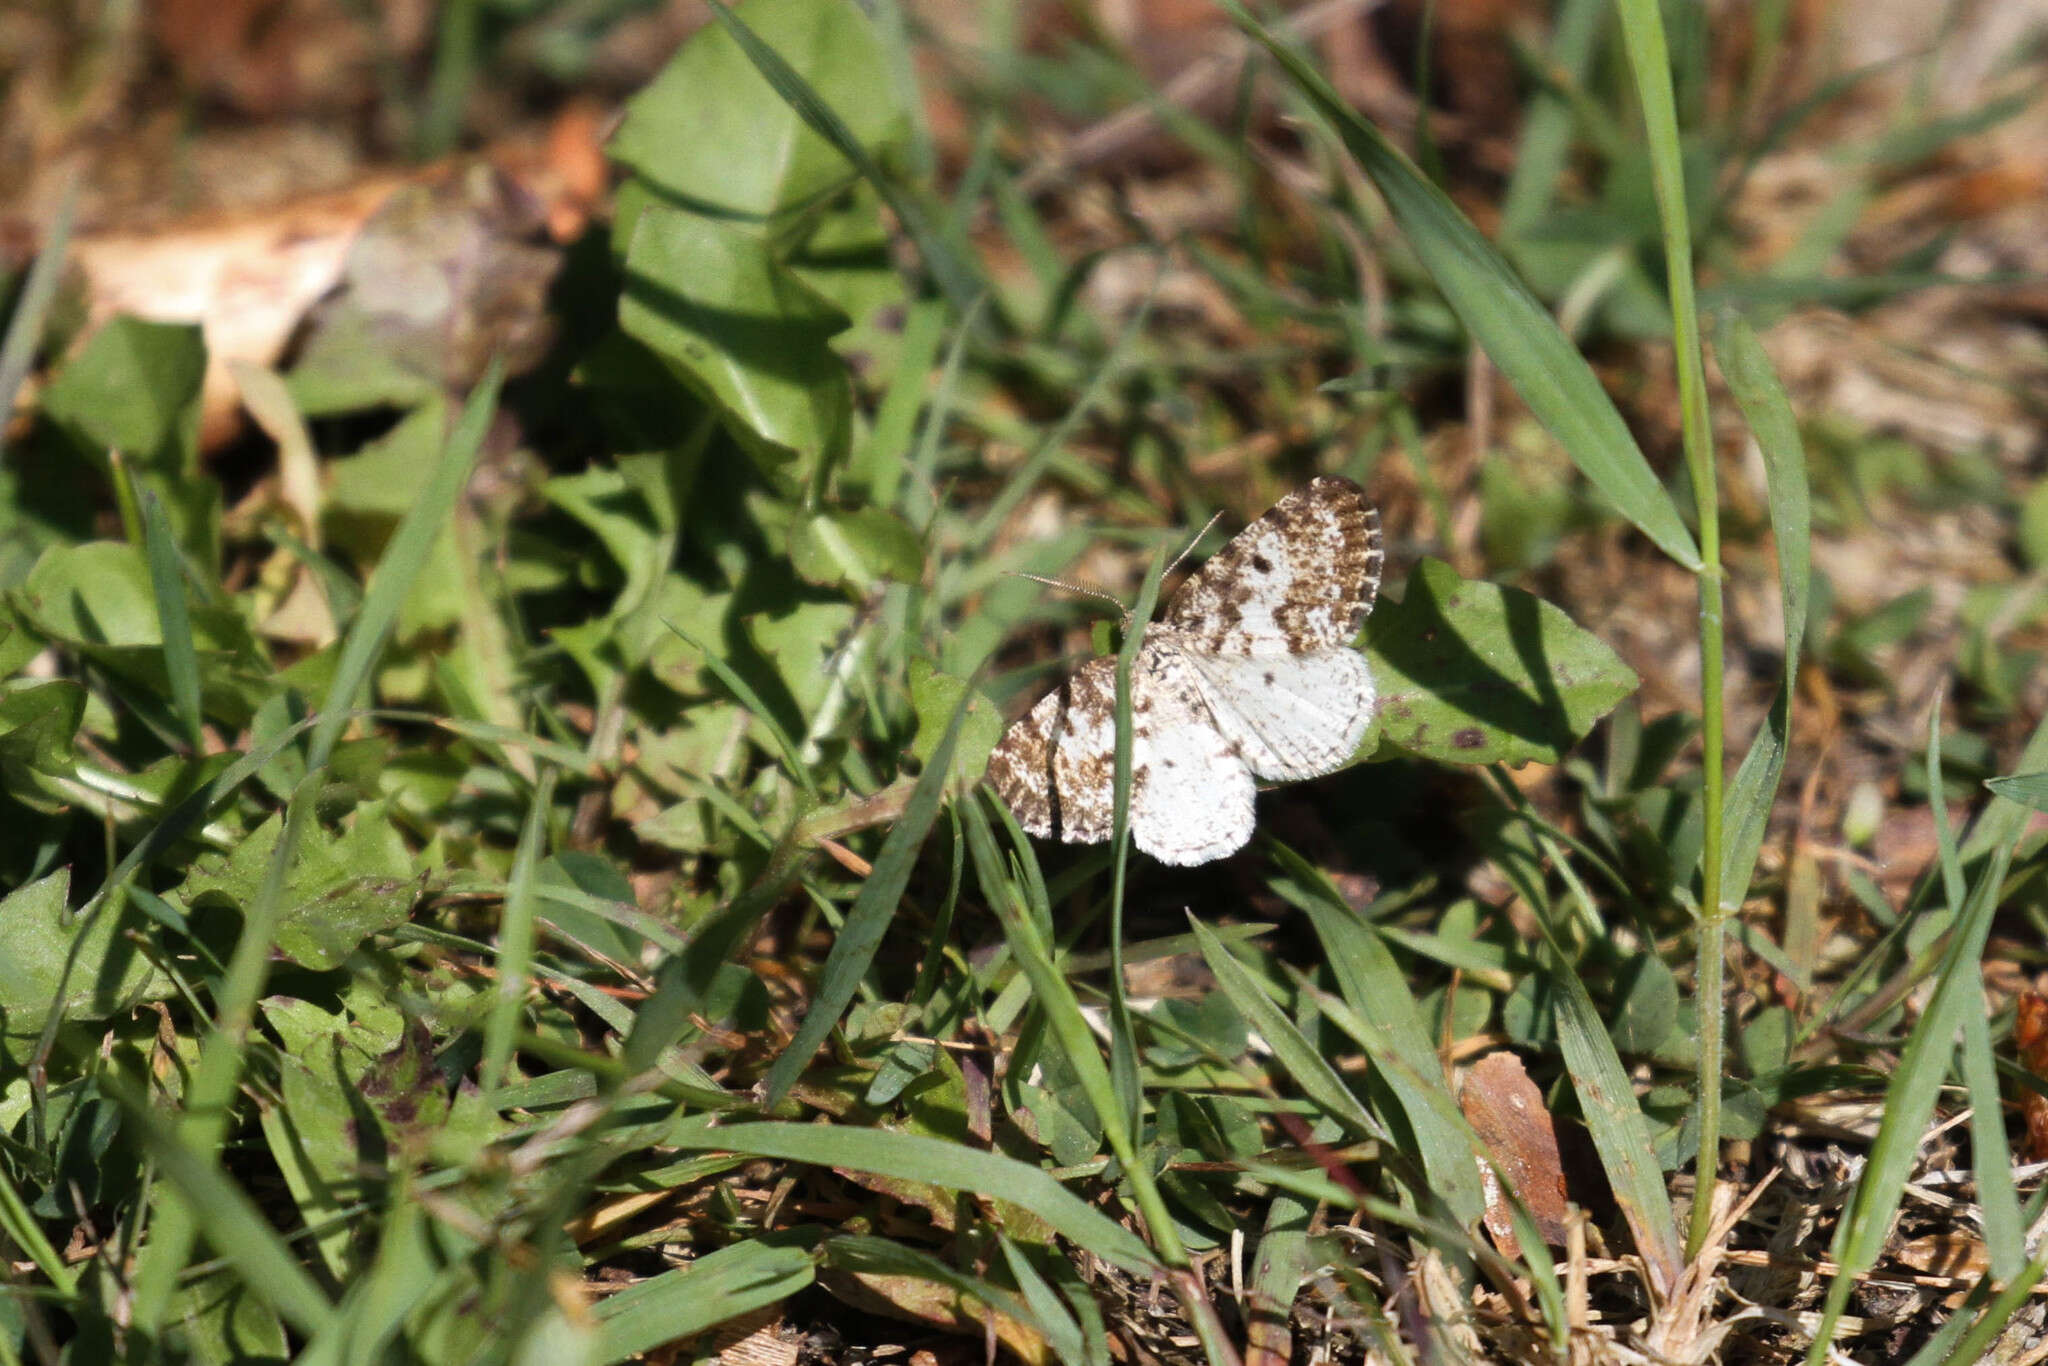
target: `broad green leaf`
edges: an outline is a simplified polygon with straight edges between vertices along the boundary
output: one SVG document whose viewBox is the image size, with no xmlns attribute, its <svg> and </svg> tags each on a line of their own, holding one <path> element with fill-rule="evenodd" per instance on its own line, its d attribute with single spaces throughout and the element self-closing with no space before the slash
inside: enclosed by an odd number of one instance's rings
<svg viewBox="0 0 2048 1366">
<path fill-rule="evenodd" d="M 620 469 L 596 467 L 581 472 L 550 477 L 540 492 L 553 505 L 579 522 L 599 541 L 622 573 L 631 574 L 647 561 L 648 552 L 662 531 L 653 512 Z"/>
<path fill-rule="evenodd" d="M 327 1225 L 367 1196 L 366 1177 L 389 1164 L 386 1135 L 359 1088 L 378 1057 L 398 1047 L 407 1023 L 398 1008 L 381 1002 L 364 1011 L 361 992 L 338 1014 L 310 1002 L 281 997 L 264 1002 L 264 1019 L 283 1045 L 277 1064 L 277 1103 L 262 1106 L 260 1117 L 265 1140 L 308 1227 Z M 355 1235 L 344 1222 L 327 1228 L 313 1243 L 337 1281 L 345 1281 L 353 1267 L 347 1253 Z"/>
<path fill-rule="evenodd" d="M 822 510 L 806 517 L 791 531 L 790 558 L 799 576 L 820 587 L 847 584 L 864 591 L 872 588 L 882 579 L 915 583 L 923 569 L 923 547 L 915 531 L 897 514 L 879 506 Z"/>
<path fill-rule="evenodd" d="M 747 638 L 774 669 L 776 685 L 794 702 L 806 725 L 835 693 L 843 697 L 848 683 L 847 673 L 855 662 L 848 653 L 857 643 L 858 609 L 842 599 L 818 600 L 814 590 L 800 589 L 798 597 L 761 610 L 746 611 L 741 622 Z M 736 651 L 732 663 L 744 669 L 755 663 Z"/>
<path fill-rule="evenodd" d="M 111 541 L 99 541 L 52 550 L 42 557 L 22 589 L 18 602 L 30 622 L 47 636 L 71 645 L 161 648 L 162 641 L 147 564 L 141 551 L 130 544 Z"/>
<path fill-rule="evenodd" d="M 285 884 L 276 937 L 276 951 L 297 964 L 322 972 L 339 966 L 365 938 L 406 922 L 423 885 L 403 842 L 386 817 L 383 802 L 357 807 L 350 830 L 337 839 L 309 827 Z M 245 913 L 257 897 L 284 823 L 282 814 L 271 817 L 228 853 L 200 855 L 176 894 L 187 908 L 198 909 L 218 901 Z"/>
<path fill-rule="evenodd" d="M 87 694 L 84 686 L 67 678 L 39 682 L 24 681 L 0 688 L 0 775 L 6 775 L 12 796 L 24 796 L 24 771 L 53 776 L 71 770 L 73 741 L 85 713 Z"/>
<path fill-rule="evenodd" d="M 865 181 L 839 197 L 823 213 L 807 216 L 812 228 L 803 243 L 784 256 L 784 264 L 821 297 L 830 301 L 852 320 L 852 328 L 834 339 L 834 346 L 864 379 L 878 382 L 896 366 L 905 341 L 911 339 L 904 317 L 913 297 L 894 254 L 899 234 L 882 213 L 880 200 L 874 188 Z M 910 446 L 905 439 L 886 449 L 899 461 Z"/>
<path fill-rule="evenodd" d="M 1654 1054 L 1671 1035 L 1679 1020 L 1679 989 L 1670 968 L 1654 952 L 1634 955 L 1622 963 L 1616 987 L 1619 1000 L 1613 1023 L 1612 1037 L 1615 1048 L 1626 1055 Z"/>
<path fill-rule="evenodd" d="M 909 691 L 918 726 L 911 750 L 920 763 L 929 763 L 970 685 L 966 680 L 936 671 L 928 661 L 913 658 L 909 667 Z M 966 708 L 954 754 L 955 774 L 968 781 L 979 778 L 1004 728 L 1001 714 L 977 688 Z"/>
<path fill-rule="evenodd" d="M 1234 0 L 1225 0 L 1225 8 L 1250 35 L 1263 44 L 1313 107 L 1325 118 L 1383 197 L 1408 242 L 1456 314 L 1539 419 L 1602 494 L 1660 548 L 1689 570 L 1701 565 L 1697 545 L 1597 377 L 1542 304 L 1450 199 L 1377 129 L 1352 108 L 1301 56 L 1281 43 Z"/>
<path fill-rule="evenodd" d="M 102 1020 L 162 989 L 149 964 L 121 931 L 121 918 L 106 910 L 93 916 L 71 917 L 68 904 L 70 873 L 68 867 L 20 887 L 0 901 L 0 940 L 7 948 L 0 956 L 0 1036 L 35 1036 L 55 1011 L 66 1020 Z"/>
<path fill-rule="evenodd" d="M 43 413 L 78 437 L 98 460 L 110 451 L 161 473 L 188 474 L 197 460 L 198 404 L 207 357 L 197 325 L 156 323 L 125 316 L 110 320 L 61 370 L 42 396 Z"/>
<path fill-rule="evenodd" d="M 852 404 L 850 375 L 828 339 L 848 326 L 848 319 L 776 260 L 768 244 L 728 224 L 663 206 L 651 206 L 640 215 L 628 251 L 620 321 L 626 332 L 660 354 L 688 385 L 717 409 L 731 432 L 765 470 L 798 459 L 804 472 L 843 452 L 849 439 Z"/>
<path fill-rule="evenodd" d="M 795 207 L 853 179 L 857 171 L 772 88 L 727 29 L 713 24 L 701 30 L 630 104 L 608 152 L 667 200 L 727 219 L 759 220 Z M 874 26 L 852 0 L 751 0 L 745 15 L 748 26 L 817 92 L 863 146 L 876 153 L 900 141 L 908 126 Z"/>
<path fill-rule="evenodd" d="M 43 638 L 78 650 L 134 685 L 129 704 L 140 705 L 170 696 L 171 686 L 151 571 L 141 548 L 121 542 L 96 541 L 72 546 L 55 546 L 45 552 L 10 601 L 23 622 Z M 268 667 L 244 619 L 225 604 L 200 600 L 187 603 L 191 643 L 204 711 L 234 725 L 246 724 L 268 688 Z"/>
<path fill-rule="evenodd" d="M 1463 579 L 1444 562 L 1426 559 L 1416 565 L 1401 603 L 1383 602 L 1368 622 L 1367 640 L 1380 692 L 1381 743 L 1415 755 L 1457 764 L 1555 762 L 1605 714 L 1637 687 L 1637 677 L 1604 642 L 1575 625 L 1563 611 L 1519 590 Z"/>
<path fill-rule="evenodd" d="M 194 1281 L 180 1289 L 174 1302 L 172 1340 L 192 1366 L 244 1366 L 248 1363 L 289 1361 L 290 1349 L 283 1324 L 274 1308 L 231 1271 L 220 1271 Z"/>
<path fill-rule="evenodd" d="M 963 241 L 964 232 L 952 215 L 886 171 L 871 150 L 815 85 L 722 0 L 705 0 L 715 18 L 788 107 L 860 172 L 864 180 L 884 198 L 902 233 L 916 245 L 927 270 L 957 312 L 969 317 L 987 288 L 975 266 L 972 249 Z M 915 85 L 906 72 L 899 15 L 890 26 L 897 29 L 891 53 L 896 86 L 907 105 L 916 99 Z"/>
</svg>

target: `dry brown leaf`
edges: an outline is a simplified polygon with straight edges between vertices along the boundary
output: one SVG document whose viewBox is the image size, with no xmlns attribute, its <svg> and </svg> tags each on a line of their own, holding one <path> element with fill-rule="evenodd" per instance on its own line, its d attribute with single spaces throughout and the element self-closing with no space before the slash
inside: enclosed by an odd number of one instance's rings
<svg viewBox="0 0 2048 1366">
<path fill-rule="evenodd" d="M 1492 1157 L 1494 1170 L 1485 1174 L 1487 1201 L 1483 1222 L 1505 1256 L 1519 1257 L 1522 1250 L 1514 1232 L 1510 1203 L 1499 1182 L 1503 1178 L 1525 1205 L 1547 1244 L 1563 1247 L 1567 1233 L 1568 1200 L 1554 1122 L 1518 1055 L 1505 1050 L 1483 1057 L 1469 1069 L 1460 1092 L 1461 1109 Z"/>
</svg>

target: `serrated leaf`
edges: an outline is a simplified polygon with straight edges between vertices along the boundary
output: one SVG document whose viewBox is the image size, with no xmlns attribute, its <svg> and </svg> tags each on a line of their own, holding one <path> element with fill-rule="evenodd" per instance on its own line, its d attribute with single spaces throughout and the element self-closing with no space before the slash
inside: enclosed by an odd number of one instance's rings
<svg viewBox="0 0 2048 1366">
<path fill-rule="evenodd" d="M 1381 694 L 1382 742 L 1409 754 L 1457 764 L 1555 762 L 1603 716 L 1638 686 L 1639 679 L 1604 642 L 1574 624 L 1563 611 L 1522 591 L 1460 577 L 1448 564 L 1427 559 L 1418 562 L 1401 603 L 1383 603 L 1368 621 L 1369 652 Z"/>
<path fill-rule="evenodd" d="M 378 801 L 359 807 L 352 828 L 338 839 L 310 829 L 303 839 L 284 891 L 276 936 L 277 953 L 305 967 L 321 972 L 338 967 L 365 938 L 406 922 L 424 881 L 414 875 L 410 858 Z M 196 908 L 214 899 L 244 912 L 255 901 L 283 823 L 282 814 L 272 817 L 228 853 L 200 856 L 176 894 L 187 907 Z"/>
<path fill-rule="evenodd" d="M 661 355 L 688 385 L 718 410 L 732 434 L 765 471 L 797 459 L 805 473 L 819 461 L 843 453 L 849 439 L 852 405 L 851 376 L 828 340 L 848 326 L 848 318 L 777 261 L 767 243 L 728 224 L 656 204 L 641 212 L 628 249 L 620 321 L 625 331 Z"/>
</svg>

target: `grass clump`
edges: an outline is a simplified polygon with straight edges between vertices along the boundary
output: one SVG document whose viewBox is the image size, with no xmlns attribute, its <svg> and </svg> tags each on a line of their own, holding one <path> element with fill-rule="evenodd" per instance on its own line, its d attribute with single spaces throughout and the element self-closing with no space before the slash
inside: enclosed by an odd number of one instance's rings
<svg viewBox="0 0 2048 1366">
<path fill-rule="evenodd" d="M 1230 116 L 1154 105 L 1177 161 L 1151 179 L 1229 200 L 1168 230 L 1130 198 L 1104 227 L 1080 153 L 1021 165 L 1012 136 L 1045 114 L 1125 98 L 1139 76 L 1098 34 L 1057 65 L 999 32 L 970 54 L 891 5 L 712 0 L 710 20 L 627 105 L 612 140 L 614 210 L 562 264 L 552 349 L 460 376 L 365 314 L 324 328 L 283 372 L 236 371 L 266 462 L 237 488 L 200 439 L 207 353 L 197 327 L 117 319 L 55 357 L 5 455 L 1 557 L 0 1243 L 9 1251 L 0 1361 L 681 1361 L 811 1331 L 813 1359 L 940 1343 L 1032 1361 L 1538 1360 L 1975 1361 L 2031 1324 L 2038 1194 L 2014 1156 L 2042 1090 L 2007 1008 L 2038 964 L 2041 773 L 2037 498 L 2010 464 L 1931 457 L 1848 425 L 1804 423 L 1765 339 L 1850 283 L 1822 272 L 1876 186 L 1945 145 L 1893 135 L 1858 147 L 1848 200 L 1761 271 L 1737 238 L 1744 182 L 1830 103 L 1774 96 L 1790 37 L 1766 14 L 1733 62 L 1651 3 L 1563 4 L 1530 74 L 1499 212 L 1473 213 L 1476 162 L 1425 119 L 1405 150 L 1282 25 L 1228 2 Z M 1383 703 L 1353 768 L 1261 799 L 1264 838 L 1193 874 L 1130 856 L 1129 637 L 1122 644 L 1117 839 L 1101 850 L 1036 845 L 978 782 L 1008 716 L 1061 665 L 1077 605 L 1026 577 L 1071 573 L 1135 587 L 1134 621 L 1149 619 L 1176 544 L 1220 504 L 1250 514 L 1318 469 L 1359 478 L 1385 503 L 1395 577 L 1362 639 Z M 2019 568 L 1976 586 L 1953 655 L 1922 637 L 1940 578 L 1871 605 L 1848 572 L 1929 487 L 1948 513 L 2010 522 Z M 451 24 L 418 136 L 442 146 L 489 47 L 471 17 Z M 17 293 L 0 369 L 11 391 L 50 324 L 59 231 Z M 2026 112 L 1998 99 L 1937 130 L 1959 141 Z M 978 131 L 955 158 L 934 111 L 966 109 Z M 1929 272 L 1894 270 L 1857 297 L 1887 303 Z"/>
</svg>

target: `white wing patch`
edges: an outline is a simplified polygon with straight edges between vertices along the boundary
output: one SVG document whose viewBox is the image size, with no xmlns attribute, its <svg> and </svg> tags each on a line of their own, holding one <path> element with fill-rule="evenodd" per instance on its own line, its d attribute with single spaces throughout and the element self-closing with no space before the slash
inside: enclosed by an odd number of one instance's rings
<svg viewBox="0 0 2048 1366">
<path fill-rule="evenodd" d="M 1225 857 L 1248 843 L 1254 827 L 1254 776 L 1289 781 L 1334 771 L 1351 758 L 1372 722 L 1377 694 L 1367 661 L 1348 647 L 1375 599 L 1382 557 L 1377 512 L 1351 481 L 1326 476 L 1289 495 L 1234 539 L 1175 592 L 1159 625 L 1148 630 L 1131 678 L 1132 752 L 1131 829 L 1137 847 L 1163 862 L 1190 866 Z M 989 779 L 1028 832 L 1073 843 L 1101 842 L 1114 833 L 1115 661 L 1092 659 L 1012 726 L 989 762 Z"/>
<path fill-rule="evenodd" d="M 1154 708 L 1149 733 L 1140 741 L 1134 719 L 1132 837 L 1138 848 L 1162 862 L 1180 866 L 1199 865 L 1227 856 L 1248 843 L 1255 827 L 1254 788 L 1251 771 L 1202 706 Z M 1188 672 L 1187 663 L 1180 662 L 1177 669 Z"/>
<path fill-rule="evenodd" d="M 1210 713 L 1219 731 L 1234 744 L 1252 774 L 1276 781 L 1301 780 L 1334 771 L 1350 760 L 1369 729 L 1377 700 L 1370 669 L 1364 657 L 1348 647 L 1297 655 L 1239 656 L 1188 652 L 1188 660 L 1199 678 Z"/>
</svg>

